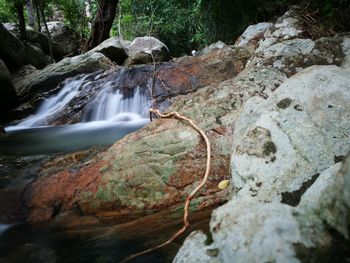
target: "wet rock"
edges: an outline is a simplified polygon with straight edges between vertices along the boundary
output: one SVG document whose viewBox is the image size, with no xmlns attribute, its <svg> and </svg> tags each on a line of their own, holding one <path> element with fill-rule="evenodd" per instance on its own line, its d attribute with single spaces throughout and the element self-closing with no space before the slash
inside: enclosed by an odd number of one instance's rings
<svg viewBox="0 0 350 263">
<path fill-rule="evenodd" d="M 107 58 L 103 55 L 99 53 L 94 53 L 90 55 L 86 54 L 64 59 L 57 63 L 48 66 L 42 70 L 35 71 L 28 75 L 24 78 L 14 78 L 14 85 L 17 93 L 20 97 L 22 101 L 27 101 L 32 98 L 40 91 L 47 91 L 56 87 L 59 83 L 65 79 L 79 74 L 92 72 L 97 71 L 103 69 L 107 69 L 113 66 L 113 63 Z"/>
<path fill-rule="evenodd" d="M 161 62 L 170 60 L 171 57 L 168 49 L 164 43 L 153 37 L 137 37 L 126 47 L 128 51 L 128 57 L 124 64 L 125 65 L 145 64 L 154 62 Z"/>
<path fill-rule="evenodd" d="M 117 219 L 124 215 L 136 215 L 169 207 L 178 206 L 203 175 L 205 168 L 206 152 L 202 140 L 196 132 L 186 125 L 175 120 L 157 120 L 135 133 L 128 135 L 113 146 L 105 153 L 88 163 L 82 168 L 69 171 L 65 169 L 61 172 L 42 177 L 31 185 L 28 189 L 26 203 L 29 212 L 28 220 L 33 222 L 47 220 L 53 220 L 57 215 L 68 216 L 74 211 L 74 206 L 78 206 L 81 215 L 94 215 L 101 221 Z M 206 131 L 212 142 L 212 171 L 209 182 L 193 205 L 193 210 L 220 203 L 225 199 L 226 191 L 220 192 L 217 186 L 222 179 L 226 179 L 229 173 L 229 157 L 232 144 L 229 139 L 232 131 L 228 121 L 230 111 L 241 105 L 238 93 L 243 92 L 245 87 L 239 89 L 240 85 L 234 86 L 235 80 L 229 80 L 220 84 L 216 82 L 221 74 L 215 74 L 216 78 L 211 80 L 207 75 L 200 75 L 204 84 L 212 80 L 214 84 L 176 101 L 172 108 L 191 118 Z M 220 62 L 224 58 L 246 59 L 246 51 L 242 50 L 235 56 L 227 56 L 227 52 L 239 52 L 225 49 L 212 51 L 208 56 L 190 57 L 191 61 L 207 60 L 207 70 L 226 68 Z M 239 60 L 231 65 L 237 65 L 237 70 L 244 65 L 243 61 Z M 164 80 L 174 84 L 175 79 L 169 76 Z M 56 190 L 47 191 L 47 185 L 54 185 Z M 81 191 L 76 191 L 77 180 L 80 180 Z M 198 63 L 194 63 L 196 71 L 201 72 L 197 67 L 205 67 Z M 180 63 L 189 63 L 188 59 L 178 61 Z M 235 70 L 229 70 L 230 74 L 234 74 Z M 166 72 L 171 72 L 168 66 Z M 232 115 L 238 117 L 234 111 Z M 219 71 L 223 76 L 228 76 Z M 63 191 L 57 189 L 68 189 Z M 246 99 L 251 95 L 247 94 Z"/>
<path fill-rule="evenodd" d="M 129 67 L 121 69 L 117 68 L 108 72 L 102 73 L 95 77 L 91 76 L 86 79 L 84 86 L 80 93 L 65 110 L 53 118 L 49 123 L 59 124 L 79 122 L 82 118 L 82 112 L 87 110 L 86 106 L 88 105 L 90 100 L 94 98 L 101 87 L 107 83 L 112 86 L 119 89 L 127 96 L 132 92 L 135 87 L 139 87 L 144 90 L 151 89 L 154 100 L 154 106 L 164 110 L 168 108 L 172 103 L 175 96 L 187 94 L 210 84 L 214 84 L 233 77 L 239 73 L 243 68 L 252 51 L 249 49 L 232 49 L 228 47 L 227 48 L 216 50 L 206 55 L 195 57 L 187 57 L 174 61 L 162 63 L 157 63 L 155 71 L 152 64 Z M 154 71 L 156 75 L 153 77 Z M 269 77 L 265 76 L 266 80 Z M 267 86 L 269 81 L 266 81 Z"/>
<path fill-rule="evenodd" d="M 122 65 L 127 57 L 128 57 L 126 48 L 125 47 L 123 43 L 117 37 L 113 37 L 106 40 L 96 47 L 88 52 L 89 53 L 97 52 L 101 53 L 107 57 L 111 60 L 115 62 L 119 65 Z"/>
<path fill-rule="evenodd" d="M 6 111 L 15 107 L 18 105 L 18 100 L 17 95 L 11 80 L 11 76 L 4 62 L 0 59 L 0 110 L 5 111 Z M 0 115 L 0 118 L 3 113 L 3 111 Z"/>
<path fill-rule="evenodd" d="M 0 59 L 2 59 L 9 68 L 13 69 L 21 66 L 24 65 L 25 61 L 25 47 L 22 42 L 18 39 L 17 40 L 16 36 L 11 33 L 0 23 L 0 47 L 1 45 L 0 54 Z"/>
</svg>

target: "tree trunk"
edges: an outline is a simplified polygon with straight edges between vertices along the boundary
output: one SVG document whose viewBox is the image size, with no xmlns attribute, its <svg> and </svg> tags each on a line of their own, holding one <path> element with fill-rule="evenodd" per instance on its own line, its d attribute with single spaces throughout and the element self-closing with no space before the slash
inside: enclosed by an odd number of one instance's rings
<svg viewBox="0 0 350 263">
<path fill-rule="evenodd" d="M 118 4 L 118 0 L 98 0 L 98 8 L 92 25 L 91 34 L 87 42 L 86 51 L 91 49 L 95 47 L 102 42 L 108 38 L 109 38 L 109 33 L 116 15 L 117 6 Z"/>
<path fill-rule="evenodd" d="M 40 11 L 42 20 L 43 20 L 44 25 L 47 32 L 47 34 L 49 42 L 49 50 L 51 58 L 54 59 L 53 55 L 52 42 L 51 35 L 48 28 L 45 16 L 43 3 L 42 2 L 38 2 L 38 7 Z"/>
<path fill-rule="evenodd" d="M 26 3 L 26 7 L 28 14 L 29 25 L 34 28 L 35 24 L 35 20 L 33 10 L 33 6 L 31 0 L 27 0 L 25 1 Z"/>
<path fill-rule="evenodd" d="M 33 0 L 33 3 L 36 15 L 37 23 L 37 31 L 40 32 L 41 32 L 41 27 L 40 12 L 39 2 L 38 1 L 40 0 Z"/>
<path fill-rule="evenodd" d="M 18 18 L 20 34 L 22 39 L 27 39 L 27 35 L 25 23 L 24 13 L 23 4 L 19 2 L 16 3 L 16 7 Z"/>
</svg>

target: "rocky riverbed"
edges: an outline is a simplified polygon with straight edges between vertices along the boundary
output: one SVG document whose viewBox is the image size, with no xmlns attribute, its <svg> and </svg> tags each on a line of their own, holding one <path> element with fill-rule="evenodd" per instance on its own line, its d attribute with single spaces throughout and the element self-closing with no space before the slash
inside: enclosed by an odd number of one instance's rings
<svg viewBox="0 0 350 263">
<path fill-rule="evenodd" d="M 109 66 L 113 61 L 100 51 L 86 55 L 103 62 L 98 70 L 109 69 L 90 75 L 86 79 L 85 100 L 78 96 L 48 123 L 54 125 L 78 122 L 92 99 L 98 94 L 103 83 L 112 82 L 126 93 L 134 87 L 150 89 L 153 98 L 152 105 L 168 112 L 176 111 L 192 119 L 208 136 L 212 145 L 212 163 L 208 182 L 191 205 L 191 211 L 200 211 L 208 207 L 218 207 L 211 216 L 209 236 L 201 232 L 191 232 L 173 262 L 331 262 L 346 262 L 349 258 L 350 171 L 348 154 L 350 150 L 350 33 L 316 39 L 309 39 L 304 23 L 288 12 L 273 23 L 264 23 L 250 26 L 233 45 L 213 45 L 198 55 L 143 65 Z M 179 211 L 185 198 L 199 182 L 204 174 L 206 157 L 205 145 L 199 134 L 183 122 L 171 119 L 156 119 L 141 129 L 126 136 L 109 147 L 88 152 L 80 152 L 53 156 L 38 163 L 33 179 L 25 187 L 19 198 L 21 207 L 18 217 L 30 224 L 48 223 L 67 229 L 73 229 L 78 226 L 98 226 L 166 211 Z M 24 79 L 14 84 L 23 90 L 22 102 L 31 104 L 45 83 L 52 83 L 47 74 L 60 75 L 58 82 L 69 76 L 61 73 L 64 67 L 54 64 L 42 70 L 34 72 L 37 82 L 33 84 Z M 216 186 L 224 179 L 230 180 L 230 186 L 223 191 Z M 60 63 L 73 63 L 77 69 L 82 57 L 75 57 Z M 11 116 L 23 111 L 23 107 L 14 109 Z"/>
</svg>

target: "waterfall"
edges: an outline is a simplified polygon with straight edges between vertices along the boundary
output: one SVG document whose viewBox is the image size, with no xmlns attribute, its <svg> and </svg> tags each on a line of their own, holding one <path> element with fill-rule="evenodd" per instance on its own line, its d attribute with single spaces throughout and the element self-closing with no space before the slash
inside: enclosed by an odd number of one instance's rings
<svg viewBox="0 0 350 263">
<path fill-rule="evenodd" d="M 83 84 L 86 76 L 82 76 L 77 79 L 66 81 L 63 86 L 61 90 L 57 94 L 50 97 L 45 100 L 39 107 L 35 114 L 28 117 L 16 125 L 18 127 L 32 127 L 46 125 L 49 118 L 53 116 L 58 113 L 65 108 L 74 97 L 78 95 L 79 91 L 85 86 Z"/>
<path fill-rule="evenodd" d="M 104 121 L 125 121 L 146 118 L 148 114 L 148 110 L 151 105 L 152 96 L 148 88 L 135 87 L 133 90 L 129 91 L 127 96 L 123 94 L 121 90 L 119 90 L 115 83 L 118 83 L 114 80 L 104 83 L 95 97 L 85 106 L 82 112 L 81 122 L 85 123 L 89 122 Z M 46 99 L 39 107 L 36 113 L 23 120 L 14 126 L 7 127 L 6 132 L 34 127 L 47 126 L 52 118 L 56 117 L 71 103 L 73 99 L 84 96 L 83 94 L 84 88 L 93 82 L 86 80 L 89 75 L 81 75 L 79 77 L 65 81 L 62 86 L 61 90 L 56 94 Z"/>
<path fill-rule="evenodd" d="M 123 77 L 122 71 L 116 76 L 109 76 L 108 80 L 102 78 L 98 75 L 82 75 L 66 81 L 62 83 L 60 91 L 56 94 L 44 100 L 38 109 L 36 113 L 28 117 L 16 125 L 4 128 L 8 134 L 3 140 L 0 140 L 0 152 L 15 155 L 30 155 L 50 153 L 74 151 L 87 148 L 98 145 L 109 145 L 125 136 L 127 134 L 141 128 L 149 122 L 148 113 L 151 106 L 152 98 L 150 89 L 150 85 L 132 88 L 124 88 L 122 91 L 122 86 L 118 84 Z M 55 126 L 50 126 L 49 124 L 64 115 L 66 112 L 81 116 L 80 123 Z M 6 227 L 0 225 L 0 232 L 2 227 Z"/>
<path fill-rule="evenodd" d="M 151 105 L 151 97 L 150 93 L 148 89 L 142 91 L 140 87 L 135 88 L 132 95 L 128 97 L 122 94 L 121 90 L 115 90 L 111 84 L 113 82 L 108 82 L 101 91 L 96 97 L 93 101 L 91 101 L 84 112 L 82 120 L 84 122 L 103 120 L 119 120 L 122 118 L 143 118 L 147 117 L 148 111 Z"/>
</svg>

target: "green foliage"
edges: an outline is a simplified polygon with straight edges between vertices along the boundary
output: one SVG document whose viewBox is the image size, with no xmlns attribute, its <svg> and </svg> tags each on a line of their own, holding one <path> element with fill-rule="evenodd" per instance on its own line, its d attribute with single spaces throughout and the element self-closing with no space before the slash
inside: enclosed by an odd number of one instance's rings
<svg viewBox="0 0 350 263">
<path fill-rule="evenodd" d="M 167 44 L 173 55 L 180 55 L 184 53 L 188 53 L 193 49 L 198 49 L 204 46 L 220 40 L 229 43 L 233 43 L 238 36 L 243 32 L 248 25 L 257 23 L 263 21 L 268 21 L 281 15 L 291 6 L 296 4 L 308 7 L 311 13 L 318 10 L 319 21 L 331 26 L 338 31 L 346 31 L 350 30 L 350 0 L 232 0 L 230 1 L 224 0 L 120 0 L 121 15 L 119 20 L 123 37 L 127 39 L 132 39 L 137 36 L 152 35 L 158 38 Z M 118 29 L 118 22 L 116 21 L 113 32 L 117 35 Z"/>
<path fill-rule="evenodd" d="M 185 53 L 189 54 L 192 49 L 199 49 L 216 41 L 221 40 L 227 43 L 232 43 L 244 30 L 250 24 L 255 23 L 263 20 L 268 19 L 277 14 L 281 14 L 286 11 L 286 6 L 295 2 L 292 0 L 237 0 L 233 1 L 221 0 L 198 0 L 194 1 L 186 0 L 119 0 L 121 10 L 120 23 L 123 37 L 127 39 L 132 39 L 138 36 L 151 35 L 157 37 L 167 44 L 173 55 L 177 56 Z M 114 27 L 116 33 L 118 30 L 117 22 Z"/>
<path fill-rule="evenodd" d="M 88 25 L 88 20 L 85 15 L 85 11 L 86 7 L 85 2 L 84 0 L 62 0 L 58 2 L 58 8 L 63 11 L 65 24 L 72 30 L 79 33 L 82 37 L 86 37 L 90 33 Z"/>
<path fill-rule="evenodd" d="M 189 54 L 192 49 L 199 49 L 214 42 L 221 40 L 229 44 L 234 42 L 237 37 L 241 34 L 248 25 L 263 21 L 268 21 L 283 14 L 289 6 L 296 4 L 307 7 L 305 12 L 312 14 L 318 22 L 335 31 L 350 31 L 350 0 L 229 0 L 119 0 L 119 12 L 111 30 L 111 35 L 116 36 L 120 34 L 126 39 L 131 40 L 135 37 L 149 35 L 154 36 L 165 42 L 174 56 L 181 55 L 185 53 Z M 90 12 L 93 17 L 87 18 L 85 14 L 86 10 L 86 0 L 39 0 L 44 3 L 45 13 L 49 18 L 55 11 L 59 10 L 63 12 L 66 25 L 83 37 L 87 37 L 90 33 L 89 25 L 98 9 L 97 0 L 90 0 Z M 0 0 L 0 22 L 13 22 L 17 20 L 15 5 L 17 1 L 23 2 L 24 0 Z"/>
<path fill-rule="evenodd" d="M 132 39 L 139 36 L 152 35 L 164 41 L 170 49 L 174 55 L 179 55 L 188 51 L 196 45 L 197 38 L 194 38 L 198 24 L 196 19 L 196 15 L 194 11 L 196 3 L 195 1 L 163 0 L 119 0 L 121 12 L 120 21 L 122 36 L 127 39 Z M 116 22 L 115 28 L 118 27 Z"/>
<path fill-rule="evenodd" d="M 17 15 L 16 11 L 14 7 L 14 1 L 6 0 L 0 0 L 0 22 L 2 23 L 9 22 L 13 22 L 17 21 Z"/>
</svg>

